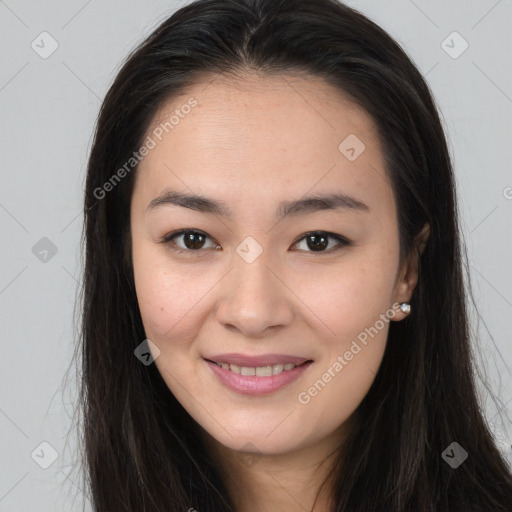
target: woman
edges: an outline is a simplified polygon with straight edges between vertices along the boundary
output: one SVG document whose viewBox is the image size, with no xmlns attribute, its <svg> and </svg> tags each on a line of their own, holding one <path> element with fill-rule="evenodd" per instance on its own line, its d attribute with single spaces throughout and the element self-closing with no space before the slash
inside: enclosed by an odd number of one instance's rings
<svg viewBox="0 0 512 512">
<path fill-rule="evenodd" d="M 483 418 L 475 392 L 453 171 L 438 113 L 428 86 L 404 51 L 380 28 L 358 12 L 334 0 L 198 0 L 172 14 L 129 56 L 108 92 L 101 109 L 89 161 L 85 197 L 85 263 L 82 328 L 83 384 L 83 438 L 91 501 L 96 511 L 391 511 L 512 511 L 512 477 Z"/>
</svg>

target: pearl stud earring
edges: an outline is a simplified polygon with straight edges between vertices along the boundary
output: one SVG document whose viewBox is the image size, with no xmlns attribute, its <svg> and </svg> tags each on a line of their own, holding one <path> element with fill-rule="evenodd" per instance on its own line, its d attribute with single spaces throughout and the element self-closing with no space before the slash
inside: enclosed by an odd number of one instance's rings
<svg viewBox="0 0 512 512">
<path fill-rule="evenodd" d="M 400 310 L 405 313 L 408 314 L 410 313 L 411 309 L 411 307 L 409 303 L 404 302 L 400 304 Z"/>
</svg>

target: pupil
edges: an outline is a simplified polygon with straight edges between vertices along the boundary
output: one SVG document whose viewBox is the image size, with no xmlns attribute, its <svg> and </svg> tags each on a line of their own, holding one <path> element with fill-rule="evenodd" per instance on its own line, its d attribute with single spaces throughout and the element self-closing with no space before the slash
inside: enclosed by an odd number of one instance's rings
<svg viewBox="0 0 512 512">
<path fill-rule="evenodd" d="M 201 248 L 203 243 L 204 243 L 204 237 L 202 234 L 193 232 L 189 232 L 185 234 L 184 241 L 187 248 L 192 249 L 197 249 Z M 201 240 L 194 240 L 194 237 L 197 237 Z"/>
<path fill-rule="evenodd" d="M 307 237 L 307 244 L 309 249 L 315 250 L 324 249 L 326 248 L 328 244 L 327 239 L 328 241 L 328 237 L 325 236 L 320 234 L 312 234 Z M 310 240 L 312 240 L 312 243 L 310 243 Z"/>
</svg>

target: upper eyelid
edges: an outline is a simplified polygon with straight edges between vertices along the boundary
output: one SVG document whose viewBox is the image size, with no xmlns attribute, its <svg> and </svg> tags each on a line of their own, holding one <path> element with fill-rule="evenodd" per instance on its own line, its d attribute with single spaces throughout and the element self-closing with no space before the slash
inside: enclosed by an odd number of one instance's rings
<svg viewBox="0 0 512 512">
<path fill-rule="evenodd" d="M 187 229 L 183 229 L 174 231 L 167 234 L 162 237 L 161 241 L 163 242 L 170 241 L 173 239 L 183 235 L 191 232 L 203 235 L 213 241 L 215 241 L 215 239 L 211 236 L 204 232 L 198 229 L 188 228 Z"/>
</svg>

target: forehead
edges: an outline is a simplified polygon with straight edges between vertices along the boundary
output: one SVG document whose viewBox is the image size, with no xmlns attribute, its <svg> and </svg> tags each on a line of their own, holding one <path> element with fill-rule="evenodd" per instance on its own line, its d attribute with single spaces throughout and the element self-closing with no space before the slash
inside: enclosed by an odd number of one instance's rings
<svg viewBox="0 0 512 512">
<path fill-rule="evenodd" d="M 215 197 L 228 203 L 238 202 L 245 206 L 255 200 L 268 205 L 275 196 L 300 197 L 309 192 L 323 192 L 337 190 L 365 197 L 366 201 L 389 206 L 393 200 L 374 121 L 366 112 L 336 88 L 315 77 L 296 75 L 266 76 L 250 74 L 240 78 L 212 75 L 187 88 L 185 92 L 168 100 L 160 106 L 147 132 L 155 144 L 139 165 L 137 172 L 137 190 L 151 200 L 167 187 L 195 193 L 215 192 Z"/>
</svg>

